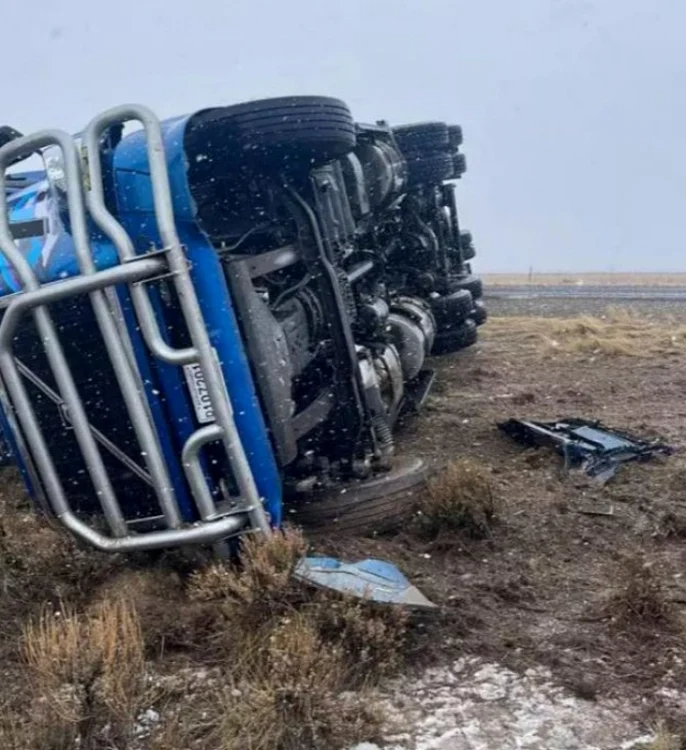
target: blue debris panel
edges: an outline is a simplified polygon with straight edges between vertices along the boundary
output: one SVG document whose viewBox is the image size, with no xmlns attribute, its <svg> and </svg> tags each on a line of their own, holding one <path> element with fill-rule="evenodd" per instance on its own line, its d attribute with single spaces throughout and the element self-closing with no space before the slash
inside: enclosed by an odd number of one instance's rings
<svg viewBox="0 0 686 750">
<path fill-rule="evenodd" d="M 369 559 L 356 563 L 349 563 L 326 557 L 310 557 L 300 560 L 294 572 L 294 577 L 298 580 L 343 594 L 379 603 L 400 605 L 412 609 L 435 609 L 436 605 L 426 598 L 402 573 L 396 566 L 381 560 Z"/>
<path fill-rule="evenodd" d="M 565 468 L 569 470 L 578 469 L 601 483 L 609 481 L 623 464 L 628 462 L 649 460 L 657 455 L 670 455 L 674 449 L 661 441 L 641 438 L 619 430 L 609 428 L 596 421 L 591 421 L 578 418 L 568 418 L 552 422 L 541 422 L 511 419 L 498 425 L 501 430 L 520 443 L 531 447 L 544 446 L 551 446 L 565 459 Z"/>
</svg>

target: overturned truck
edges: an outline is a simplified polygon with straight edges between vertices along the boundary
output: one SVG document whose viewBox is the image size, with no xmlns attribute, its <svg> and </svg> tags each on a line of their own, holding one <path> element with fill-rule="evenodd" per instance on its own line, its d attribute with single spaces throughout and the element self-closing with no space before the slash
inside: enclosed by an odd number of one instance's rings
<svg viewBox="0 0 686 750">
<path fill-rule="evenodd" d="M 24 137 L 10 128 L 0 128 L 0 362 L 3 432 L 32 498 L 51 516 L 98 549 L 126 551 L 221 542 L 255 529 L 265 533 L 289 520 L 315 531 L 363 531 L 380 528 L 405 514 L 426 477 L 422 461 L 394 455 L 394 429 L 402 414 L 421 405 L 434 379 L 426 358 L 455 352 L 476 343 L 477 327 L 485 321 L 481 280 L 471 273 L 474 245 L 459 223 L 454 184 L 466 170 L 461 128 L 436 121 L 400 127 L 357 124 L 343 101 L 324 97 L 289 97 L 209 109 L 161 123 L 140 105 L 119 107 L 99 115 L 77 137 L 52 129 Z M 17 173 L 15 164 L 38 152 L 46 170 Z"/>
</svg>

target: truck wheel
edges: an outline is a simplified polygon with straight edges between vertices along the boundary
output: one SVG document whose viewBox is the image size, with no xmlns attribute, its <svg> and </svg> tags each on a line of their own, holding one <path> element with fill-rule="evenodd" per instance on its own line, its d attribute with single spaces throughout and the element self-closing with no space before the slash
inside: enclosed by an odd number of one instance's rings
<svg viewBox="0 0 686 750">
<path fill-rule="evenodd" d="M 483 302 L 484 301 L 480 299 L 475 301 L 474 306 L 474 310 L 471 316 L 471 318 L 477 326 L 481 326 L 487 321 L 488 315 L 486 308 Z"/>
<path fill-rule="evenodd" d="M 474 300 L 481 298 L 483 295 L 483 282 L 481 278 L 471 275 L 461 278 L 451 278 L 450 283 L 450 287 L 454 290 L 462 289 L 470 292 Z"/>
<path fill-rule="evenodd" d="M 334 160 L 350 152 L 356 145 L 356 128 L 351 112 L 344 102 L 334 98 L 315 96 L 292 96 L 262 100 L 226 107 L 205 110 L 194 116 L 187 125 L 184 144 L 192 170 L 217 169 L 217 163 L 250 163 L 279 170 L 304 166 L 308 168 Z"/>
<path fill-rule="evenodd" d="M 409 178 L 409 183 L 411 187 L 426 184 L 439 184 L 445 180 L 450 179 L 453 172 L 451 155 L 444 153 L 426 155 L 406 156 L 408 166 Z"/>
<path fill-rule="evenodd" d="M 449 130 L 447 124 L 442 122 L 425 122 L 395 127 L 393 131 L 396 141 L 401 150 L 406 156 L 413 153 L 442 152 L 449 152 Z"/>
<path fill-rule="evenodd" d="M 449 145 L 451 149 L 456 150 L 463 144 L 463 128 L 459 125 L 450 125 L 448 127 Z"/>
<path fill-rule="evenodd" d="M 286 520 L 302 527 L 308 536 L 349 535 L 365 535 L 392 530 L 398 527 L 404 519 L 410 516 L 426 483 L 427 469 L 423 461 L 417 458 L 400 458 L 395 460 L 392 470 L 369 479 L 346 484 L 333 489 L 318 490 L 298 499 L 291 505 L 286 507 Z"/>
<path fill-rule="evenodd" d="M 477 255 L 473 244 L 473 240 L 471 232 L 467 231 L 460 232 L 460 243 L 462 258 L 465 262 L 471 260 Z"/>
<path fill-rule="evenodd" d="M 431 356 L 439 356 L 458 351 L 473 345 L 477 342 L 478 337 L 476 324 L 473 320 L 469 319 L 456 329 L 443 332 L 437 335 L 431 352 Z"/>
<path fill-rule="evenodd" d="M 463 174 L 467 171 L 466 155 L 460 152 L 458 152 L 453 154 L 452 158 L 453 160 L 453 178 L 457 179 L 461 178 Z"/>
<path fill-rule="evenodd" d="M 454 328 L 464 322 L 472 313 L 474 308 L 474 304 L 471 293 L 466 290 L 456 290 L 450 294 L 430 300 L 432 311 L 436 322 L 438 332 L 449 329 Z"/>
</svg>

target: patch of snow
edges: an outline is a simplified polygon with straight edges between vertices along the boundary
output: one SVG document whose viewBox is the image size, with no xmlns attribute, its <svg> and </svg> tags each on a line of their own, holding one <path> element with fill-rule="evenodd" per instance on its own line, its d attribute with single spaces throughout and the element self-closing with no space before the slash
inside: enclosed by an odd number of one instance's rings
<svg viewBox="0 0 686 750">
<path fill-rule="evenodd" d="M 149 708 L 137 717 L 137 722 L 134 728 L 134 736 L 138 738 L 144 738 L 148 736 L 154 728 L 160 721 L 160 714 L 152 708 Z"/>
<path fill-rule="evenodd" d="M 555 683 L 552 673 L 544 668 L 529 669 L 522 676 L 498 664 L 473 658 L 463 659 L 448 667 L 429 669 L 418 679 L 407 678 L 395 680 L 381 691 L 380 700 L 389 717 L 389 731 L 384 750 L 534 750 L 629 750 L 650 740 L 632 718 L 632 708 L 612 701 L 586 702 Z M 382 750 L 373 744 L 363 743 L 350 750 Z"/>
</svg>

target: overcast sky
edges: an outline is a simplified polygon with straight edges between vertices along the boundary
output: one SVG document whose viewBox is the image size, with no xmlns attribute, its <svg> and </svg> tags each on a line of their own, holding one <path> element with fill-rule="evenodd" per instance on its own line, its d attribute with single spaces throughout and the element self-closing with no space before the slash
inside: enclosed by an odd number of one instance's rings
<svg viewBox="0 0 686 750">
<path fill-rule="evenodd" d="M 333 95 L 345 99 L 360 122 L 384 118 L 394 124 L 438 118 L 463 124 L 469 170 L 459 187 L 463 225 L 474 231 L 481 271 L 572 270 L 686 270 L 683 233 L 686 174 L 686 46 L 684 42 L 686 7 L 682 0 L 296 0 L 183 0 L 179 3 L 133 0 L 99 3 L 92 0 L 36 0 L 29 4 L 4 0 L 2 13 L 4 71 L 1 77 L 2 121 L 24 131 L 52 125 L 79 131 L 94 113 L 111 105 L 134 101 L 150 105 L 161 117 L 266 96 L 303 93 Z"/>
</svg>

